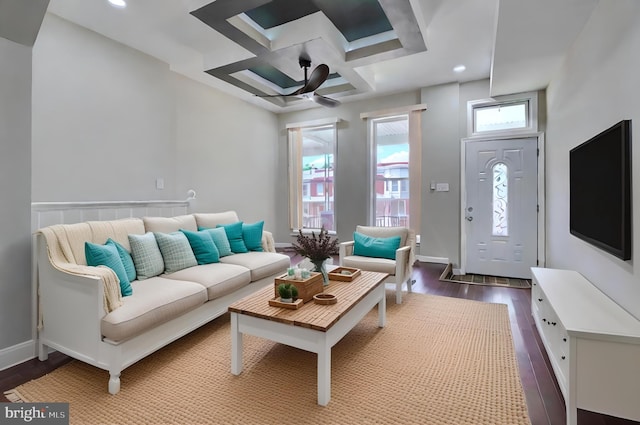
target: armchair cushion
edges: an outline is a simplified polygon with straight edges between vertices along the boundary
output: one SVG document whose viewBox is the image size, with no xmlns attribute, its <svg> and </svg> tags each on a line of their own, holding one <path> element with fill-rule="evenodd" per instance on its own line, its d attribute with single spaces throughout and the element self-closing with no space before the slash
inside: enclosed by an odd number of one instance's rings
<svg viewBox="0 0 640 425">
<path fill-rule="evenodd" d="M 353 254 L 357 256 L 373 257 L 378 258 L 384 258 L 392 260 L 395 260 L 396 255 L 396 251 L 400 246 L 401 240 L 401 236 L 394 236 L 385 238 L 368 236 L 354 231 L 354 245 Z"/>
</svg>

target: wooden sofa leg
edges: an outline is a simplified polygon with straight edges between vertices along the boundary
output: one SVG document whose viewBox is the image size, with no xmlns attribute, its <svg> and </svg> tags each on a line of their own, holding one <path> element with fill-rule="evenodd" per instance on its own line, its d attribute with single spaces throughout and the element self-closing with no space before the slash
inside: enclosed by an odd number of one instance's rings
<svg viewBox="0 0 640 425">
<path fill-rule="evenodd" d="M 401 304 L 402 302 L 402 282 L 398 283 L 400 284 L 396 284 L 396 304 Z"/>
<path fill-rule="evenodd" d="M 109 381 L 108 388 L 110 394 L 117 394 L 120 390 L 120 373 L 112 373 L 114 372 L 110 373 L 110 377 Z"/>
</svg>

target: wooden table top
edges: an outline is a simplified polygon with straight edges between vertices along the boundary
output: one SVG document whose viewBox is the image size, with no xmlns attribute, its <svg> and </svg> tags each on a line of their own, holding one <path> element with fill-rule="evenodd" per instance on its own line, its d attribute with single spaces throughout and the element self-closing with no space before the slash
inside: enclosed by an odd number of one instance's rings
<svg viewBox="0 0 640 425">
<path fill-rule="evenodd" d="M 383 283 L 388 274 L 375 272 L 362 271 L 360 276 L 355 278 L 350 282 L 330 280 L 329 285 L 325 287 L 323 293 L 336 295 L 337 303 L 328 305 L 316 304 L 312 300 L 297 309 L 290 309 L 272 306 L 267 302 L 274 297 L 274 286 L 268 286 L 257 292 L 234 303 L 229 306 L 229 311 L 287 324 L 309 328 L 325 332 L 378 285 Z"/>
</svg>

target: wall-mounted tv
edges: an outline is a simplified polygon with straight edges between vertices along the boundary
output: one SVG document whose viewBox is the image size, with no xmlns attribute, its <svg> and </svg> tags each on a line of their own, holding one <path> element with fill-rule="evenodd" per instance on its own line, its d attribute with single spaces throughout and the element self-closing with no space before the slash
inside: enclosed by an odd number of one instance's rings
<svg viewBox="0 0 640 425">
<path fill-rule="evenodd" d="M 623 120 L 578 146 L 570 150 L 570 233 L 575 236 L 623 260 L 631 259 L 632 246 L 631 151 L 631 120 Z"/>
</svg>

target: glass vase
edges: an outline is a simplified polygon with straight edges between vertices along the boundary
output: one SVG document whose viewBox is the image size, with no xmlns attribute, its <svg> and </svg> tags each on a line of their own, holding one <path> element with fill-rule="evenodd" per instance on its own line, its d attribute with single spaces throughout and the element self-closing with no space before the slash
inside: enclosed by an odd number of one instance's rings
<svg viewBox="0 0 640 425">
<path fill-rule="evenodd" d="M 322 274 L 323 281 L 323 285 L 326 286 L 329 284 L 329 277 L 326 269 L 325 260 L 320 260 L 322 261 L 312 261 L 312 262 L 314 266 L 313 272 L 318 272 Z"/>
</svg>

